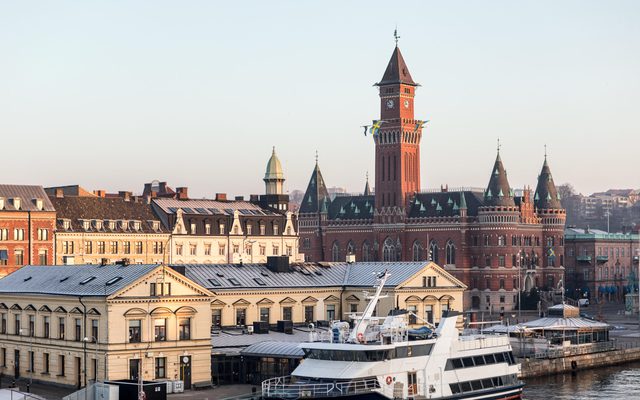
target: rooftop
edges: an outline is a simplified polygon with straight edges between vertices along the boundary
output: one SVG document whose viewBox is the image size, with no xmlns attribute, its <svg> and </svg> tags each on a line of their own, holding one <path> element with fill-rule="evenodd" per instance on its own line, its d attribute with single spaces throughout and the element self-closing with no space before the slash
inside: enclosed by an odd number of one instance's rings
<svg viewBox="0 0 640 400">
<path fill-rule="evenodd" d="M 5 211 L 56 211 L 43 188 L 41 186 L 27 185 L 0 185 L 0 198 L 4 199 L 2 207 L 0 210 Z M 42 201 L 41 208 L 39 208 L 36 199 Z M 20 199 L 19 208 L 15 207 L 17 206 L 15 199 Z"/>
<path fill-rule="evenodd" d="M 565 234 L 565 240 L 592 240 L 596 239 L 601 240 L 637 241 L 640 240 L 640 235 L 636 233 L 608 233 L 605 231 L 587 228 L 566 228 L 564 232 Z"/>
</svg>

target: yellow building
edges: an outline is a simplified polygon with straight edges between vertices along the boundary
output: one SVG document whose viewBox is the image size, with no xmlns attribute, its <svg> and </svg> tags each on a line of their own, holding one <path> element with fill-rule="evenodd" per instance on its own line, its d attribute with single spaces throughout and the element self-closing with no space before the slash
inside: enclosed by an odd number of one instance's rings
<svg viewBox="0 0 640 400">
<path fill-rule="evenodd" d="M 0 371 L 6 375 L 65 385 L 84 386 L 88 380 L 137 379 L 141 373 L 144 380 L 184 380 L 187 388 L 196 383 L 209 383 L 211 379 L 211 292 L 167 267 L 158 265 L 27 266 L 0 280 Z"/>
<path fill-rule="evenodd" d="M 156 264 L 168 262 L 167 251 L 169 244 L 170 234 L 152 210 L 150 205 L 130 196 L 109 198 L 88 195 L 78 196 L 65 196 L 62 190 L 57 190 L 55 196 L 49 196 L 57 214 L 57 220 L 55 240 L 55 264 L 99 264 L 105 262 L 110 264 L 126 258 L 133 264 Z"/>
</svg>

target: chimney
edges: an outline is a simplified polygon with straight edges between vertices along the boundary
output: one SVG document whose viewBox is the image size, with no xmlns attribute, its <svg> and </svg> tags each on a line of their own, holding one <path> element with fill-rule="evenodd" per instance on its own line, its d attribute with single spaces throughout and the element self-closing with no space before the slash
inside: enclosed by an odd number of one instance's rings
<svg viewBox="0 0 640 400">
<path fill-rule="evenodd" d="M 177 187 L 176 189 L 177 197 L 178 199 L 183 200 L 187 200 L 188 198 L 188 187 Z"/>
<path fill-rule="evenodd" d="M 244 201 L 244 196 L 235 196 L 235 201 Z"/>
<path fill-rule="evenodd" d="M 119 197 L 123 198 L 125 202 L 126 201 L 129 202 L 132 195 L 132 192 L 126 191 L 119 191 L 118 193 Z"/>
<path fill-rule="evenodd" d="M 267 267 L 271 272 L 278 273 L 289 272 L 289 256 L 267 256 Z"/>
<path fill-rule="evenodd" d="M 225 201 L 227 200 L 227 196 L 226 193 L 216 193 L 215 198 L 216 201 Z"/>
<path fill-rule="evenodd" d="M 97 196 L 103 198 L 107 197 L 106 196 L 106 191 L 104 190 L 94 190 L 93 193 Z"/>
<path fill-rule="evenodd" d="M 150 194 L 151 192 L 151 183 L 145 183 L 143 193 L 146 194 Z"/>
<path fill-rule="evenodd" d="M 62 188 L 56 188 L 55 191 L 55 197 L 58 198 L 64 198 L 64 192 Z"/>
<path fill-rule="evenodd" d="M 159 188 L 158 192 L 161 193 L 166 193 L 167 191 L 167 183 L 165 182 L 160 182 L 159 184 Z"/>
<path fill-rule="evenodd" d="M 250 202 L 254 203 L 258 203 L 259 201 L 259 195 L 255 194 L 251 194 L 250 197 Z"/>
</svg>

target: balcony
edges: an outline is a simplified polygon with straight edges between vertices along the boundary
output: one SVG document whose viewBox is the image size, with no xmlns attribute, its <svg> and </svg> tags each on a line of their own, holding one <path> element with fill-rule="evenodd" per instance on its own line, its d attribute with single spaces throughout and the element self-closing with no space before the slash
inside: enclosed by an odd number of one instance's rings
<svg viewBox="0 0 640 400">
<path fill-rule="evenodd" d="M 600 255 L 602 256 L 597 256 L 596 259 L 597 263 L 604 263 L 608 262 L 609 258 L 608 255 Z"/>
<path fill-rule="evenodd" d="M 583 255 L 584 256 L 576 256 L 576 260 L 579 262 L 586 262 L 590 263 L 592 261 L 592 257 L 591 256 L 587 256 Z"/>
</svg>

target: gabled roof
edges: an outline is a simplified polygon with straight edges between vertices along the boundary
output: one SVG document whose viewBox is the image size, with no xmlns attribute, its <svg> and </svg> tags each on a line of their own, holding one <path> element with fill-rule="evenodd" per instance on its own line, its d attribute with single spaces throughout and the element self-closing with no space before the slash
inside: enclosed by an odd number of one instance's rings
<svg viewBox="0 0 640 400">
<path fill-rule="evenodd" d="M 0 197 L 4 198 L 4 206 L 2 211 L 30 211 L 34 212 L 43 211 L 49 212 L 52 211 L 56 211 L 43 188 L 41 186 L 25 185 L 8 185 L 0 184 Z M 20 209 L 16 210 L 13 199 L 20 198 Z M 41 199 L 43 208 L 39 210 L 34 199 Z"/>
<path fill-rule="evenodd" d="M 129 285 L 160 266 L 156 264 L 123 266 L 109 265 L 105 266 L 95 265 L 49 266 L 25 266 L 0 280 L 0 293 L 41 294 L 76 296 L 108 296 Z M 113 278 L 122 277 L 111 284 L 107 285 Z"/>
<path fill-rule="evenodd" d="M 481 192 L 469 191 L 464 191 L 460 192 L 454 191 L 451 192 L 417 193 L 410 205 L 409 214 L 409 218 L 430 217 L 449 217 L 461 215 L 460 210 L 466 209 L 468 217 L 477 215 L 477 211 L 484 203 L 483 197 Z"/>
<path fill-rule="evenodd" d="M 413 80 L 398 46 L 396 46 L 382 78 L 376 85 L 381 86 L 393 84 L 405 84 L 414 86 L 418 86 Z"/>
<path fill-rule="evenodd" d="M 330 199 L 324 180 L 320 171 L 317 161 L 313 171 L 299 210 L 300 213 L 315 213 L 323 211 L 324 208 L 328 209 L 328 205 L 330 204 Z"/>
<path fill-rule="evenodd" d="M 552 175 L 547 160 L 546 155 L 541 172 L 539 176 L 534 197 L 534 204 L 537 209 L 562 209 L 562 206 L 560 196 L 554 183 Z"/>
<path fill-rule="evenodd" d="M 491 174 L 490 180 L 484 195 L 484 202 L 486 206 L 515 206 L 514 195 L 509 184 L 506 171 L 504 168 L 499 152 L 498 153 Z"/>
</svg>

